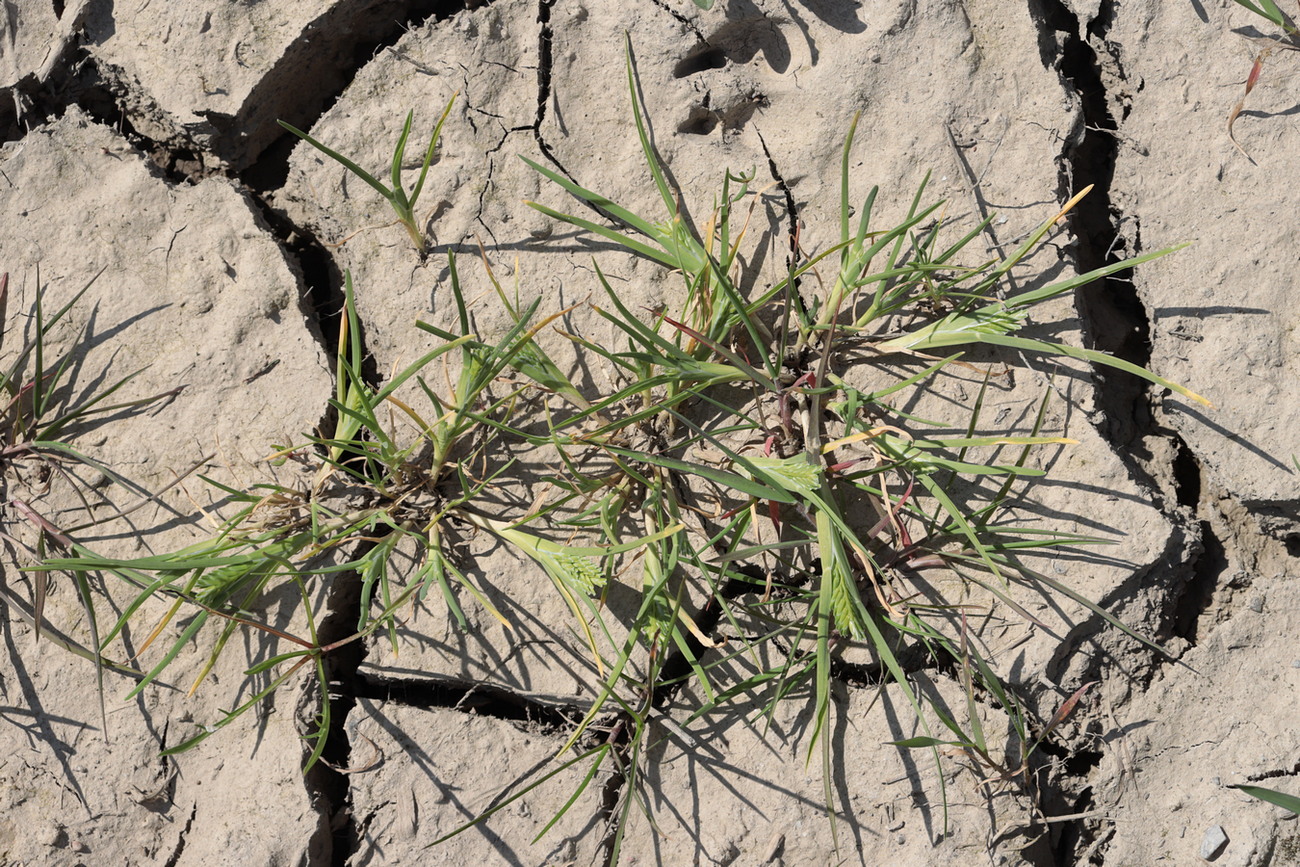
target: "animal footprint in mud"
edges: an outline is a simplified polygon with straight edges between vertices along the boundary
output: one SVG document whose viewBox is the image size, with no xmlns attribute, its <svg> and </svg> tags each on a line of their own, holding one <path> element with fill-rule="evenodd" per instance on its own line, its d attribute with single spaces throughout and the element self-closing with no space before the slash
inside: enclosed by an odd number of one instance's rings
<svg viewBox="0 0 1300 867">
<path fill-rule="evenodd" d="M 678 61 L 673 70 L 673 76 L 678 79 L 685 78 L 709 70 L 725 68 L 728 62 L 727 54 L 723 49 L 710 46 L 706 43 L 700 50 Z"/>
<path fill-rule="evenodd" d="M 673 76 L 678 79 L 703 76 L 693 83 L 702 96 L 689 109 L 687 117 L 675 127 L 680 134 L 709 135 L 721 124 L 725 133 L 738 131 L 747 124 L 755 112 L 768 104 L 766 95 L 753 83 L 737 77 L 734 69 L 726 77 L 709 75 L 710 71 L 748 65 L 761 53 L 770 68 L 777 73 L 784 72 L 790 61 L 789 47 L 777 23 L 765 16 L 727 22 L 674 65 Z"/>
<path fill-rule="evenodd" d="M 677 132 L 690 135 L 709 135 L 721 124 L 724 134 L 737 132 L 748 123 L 756 111 L 769 105 L 766 95 L 754 87 L 737 83 L 729 87 L 725 100 L 715 108 L 712 104 L 712 91 L 705 90 L 699 101 L 691 107 L 685 120 L 678 123 L 676 127 Z"/>
</svg>

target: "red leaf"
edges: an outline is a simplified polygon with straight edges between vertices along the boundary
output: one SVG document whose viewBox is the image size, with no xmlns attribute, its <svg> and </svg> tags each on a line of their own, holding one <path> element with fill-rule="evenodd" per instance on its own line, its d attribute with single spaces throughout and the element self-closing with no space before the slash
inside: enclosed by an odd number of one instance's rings
<svg viewBox="0 0 1300 867">
<path fill-rule="evenodd" d="M 1043 737 L 1045 738 L 1070 715 L 1088 689 L 1098 682 L 1089 682 L 1080 687 L 1061 705 L 1048 723 L 1044 730 Z"/>
</svg>

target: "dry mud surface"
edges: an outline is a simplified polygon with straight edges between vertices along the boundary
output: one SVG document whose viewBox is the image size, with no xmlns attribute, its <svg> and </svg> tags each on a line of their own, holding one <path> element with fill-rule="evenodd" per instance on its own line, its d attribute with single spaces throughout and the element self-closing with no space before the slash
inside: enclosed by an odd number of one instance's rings
<svg viewBox="0 0 1300 867">
<path fill-rule="evenodd" d="M 1034 761 L 1035 786 L 980 778 L 963 759 L 930 760 L 885 744 L 920 731 L 896 687 L 874 684 L 848 655 L 834 688 L 833 833 L 817 760 L 808 759 L 810 697 L 797 692 L 765 720 L 755 710 L 691 719 L 704 700 L 691 683 L 665 695 L 621 847 L 621 864 L 716 865 L 924 864 L 1300 865 L 1296 817 L 1228 787 L 1248 781 L 1300 794 L 1297 727 L 1300 518 L 1293 456 L 1300 454 L 1293 284 L 1300 237 L 1288 171 L 1300 149 L 1295 53 L 1274 52 L 1235 129 L 1251 160 L 1233 148 L 1224 126 L 1267 24 L 1228 0 L 719 0 L 706 12 L 687 0 L 52 2 L 17 0 L 0 16 L 0 270 L 9 274 L 4 365 L 29 331 L 38 283 L 51 310 L 94 281 L 50 339 L 52 353 L 78 348 L 69 399 L 144 366 L 121 399 L 185 390 L 144 410 L 123 410 L 74 431 L 71 443 L 132 483 L 83 477 L 99 503 L 124 508 L 166 490 L 122 520 L 83 529 L 77 540 L 121 558 L 174 549 L 203 537 L 223 503 L 189 468 L 231 487 L 263 477 L 266 453 L 317 429 L 334 393 L 333 349 L 345 270 L 353 275 L 372 374 L 379 378 L 432 345 L 413 321 L 451 322 L 446 253 L 459 250 L 471 297 L 490 291 L 476 252 L 549 313 L 596 295 L 593 255 L 633 309 L 672 301 L 680 282 L 522 204 L 576 207 L 516 156 L 550 165 L 638 213 L 657 213 L 623 84 L 624 33 L 629 34 L 656 144 L 684 201 L 706 211 L 726 169 L 757 172 L 751 271 L 780 280 L 794 224 L 808 250 L 835 241 L 841 145 L 854 111 L 863 112 L 851 169 L 854 200 L 878 183 L 884 218 L 900 219 L 926 171 L 950 218 L 966 225 L 996 211 L 987 245 L 1011 245 L 1088 183 L 1095 189 L 1019 278 L 1032 283 L 1186 241 L 1183 251 L 1085 288 L 1035 316 L 1059 339 L 1116 353 L 1207 396 L 1210 410 L 1121 374 L 1040 362 L 988 400 L 1022 425 L 1051 373 L 1059 391 L 1046 427 L 1080 441 L 1052 459 L 1052 481 L 1025 507 L 1055 529 L 1107 536 L 1105 555 L 1047 558 L 1041 566 L 1168 650 L 1157 654 L 1064 597 L 1021 599 L 1043 627 L 1003 618 L 983 636 L 998 674 L 1042 720 L 1087 682 L 1085 700 Z M 537 836 L 583 779 L 574 766 L 446 844 L 428 845 L 546 771 L 593 696 L 593 675 L 563 624 L 570 614 L 538 570 L 472 534 L 462 551 L 512 630 L 466 603 L 472 629 L 460 631 L 432 597 L 403 627 L 397 656 L 384 640 L 338 653 L 325 697 L 304 677 L 188 754 L 158 754 L 249 695 L 240 672 L 278 652 L 266 631 L 248 631 L 222 655 L 214 683 L 187 697 L 192 670 L 123 702 L 132 680 L 108 672 L 101 719 L 94 666 L 33 634 L 32 508 L 62 527 L 84 523 L 84 505 L 8 450 L 0 515 L 6 540 L 0 683 L 0 864 L 607 864 L 621 777 L 603 773 L 545 836 Z M 422 262 L 401 232 L 371 189 L 275 125 L 283 118 L 380 173 L 408 109 L 422 131 L 458 92 L 424 198 L 433 253 Z M 333 704 L 330 762 L 304 777 L 302 735 L 324 700 Z M 77 588 L 56 579 L 44 604 L 47 623 L 86 641 Z M 315 589 L 336 638 L 358 617 L 346 574 Z M 283 587 L 256 603 L 260 619 L 290 634 L 306 630 L 294 593 Z M 913 685 L 944 707 L 966 706 L 953 670 L 918 666 Z M 1007 742 L 1006 717 L 989 701 L 978 709 L 990 743 Z M 737 680 L 772 660 L 713 658 Z M 486 303 L 477 312 L 484 332 L 507 327 Z M 610 598 L 613 621 L 627 623 L 636 603 Z M 949 398 L 973 400 L 976 380 L 952 383 Z M 591 340 L 615 340 L 588 317 Z M 124 658 L 145 639 L 125 635 Z"/>
</svg>

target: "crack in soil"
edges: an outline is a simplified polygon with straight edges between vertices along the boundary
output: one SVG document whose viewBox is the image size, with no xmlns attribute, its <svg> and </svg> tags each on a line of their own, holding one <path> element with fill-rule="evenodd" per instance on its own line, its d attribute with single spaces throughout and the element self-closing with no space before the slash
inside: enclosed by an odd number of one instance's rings
<svg viewBox="0 0 1300 867">
<path fill-rule="evenodd" d="M 1095 368 L 1098 414 L 1092 421 L 1174 530 L 1169 543 L 1151 567 L 1125 581 L 1099 603 L 1111 611 L 1153 588 L 1164 596 L 1158 621 L 1149 628 L 1195 645 L 1201 633 L 1229 607 L 1222 593 L 1237 581 L 1247 556 L 1234 540 L 1249 529 L 1209 501 L 1206 476 L 1184 439 L 1159 421 L 1159 389 L 1127 373 Z M 1062 185 L 1072 191 L 1093 183 L 1094 189 L 1069 217 L 1077 241 L 1077 267 L 1083 273 L 1142 253 L 1141 228 L 1134 216 L 1121 213 L 1109 196 L 1118 154 L 1118 131 L 1127 113 L 1125 105 L 1112 106 L 1107 81 L 1126 82 L 1124 70 L 1105 40 L 1120 6 L 1112 0 L 1102 3 L 1094 20 L 1082 23 L 1060 0 L 1041 0 L 1034 5 L 1044 27 L 1044 47 L 1052 30 L 1060 36 L 1058 53 L 1050 52 L 1062 78 L 1078 95 L 1082 108 L 1082 135 L 1065 148 Z M 1151 362 L 1151 319 L 1128 272 L 1120 272 L 1075 294 L 1087 345 L 1144 367 Z M 1053 850 L 1058 863 L 1103 864 L 1112 831 L 1102 824 L 1080 820 L 1056 826 Z M 1102 753 L 1076 750 L 1052 785 L 1052 795 L 1073 815 L 1093 809 L 1093 788 L 1088 778 L 1101 763 Z M 1099 621 L 1073 633 L 1047 669 L 1054 679 L 1079 643 L 1103 627 Z M 1132 684 L 1151 677 L 1168 659 L 1152 652 L 1152 665 L 1144 677 L 1129 673 Z M 1219 493 L 1219 501 L 1240 507 L 1229 495 Z"/>
<path fill-rule="evenodd" d="M 1247 782 L 1257 782 L 1265 780 L 1300 776 L 1300 762 L 1297 762 L 1289 768 L 1284 768 L 1246 775 Z"/>
<path fill-rule="evenodd" d="M 1142 252 L 1140 227 L 1134 217 L 1121 214 L 1111 201 L 1110 190 L 1118 152 L 1118 127 L 1123 118 L 1114 117 L 1105 83 L 1107 70 L 1117 81 L 1125 81 L 1123 69 L 1114 55 L 1099 56 L 1093 45 L 1102 45 L 1116 15 L 1117 3 L 1103 2 L 1096 18 L 1086 24 L 1087 42 L 1078 35 L 1082 22 L 1059 0 L 1042 0 L 1038 5 L 1046 27 L 1063 35 L 1058 71 L 1080 97 L 1083 119 L 1081 138 L 1066 147 L 1063 185 L 1081 188 L 1092 183 L 1094 191 L 1082 200 L 1068 219 L 1077 240 L 1078 270 L 1086 272 Z M 1160 423 L 1154 411 L 1160 400 L 1153 385 L 1123 372 L 1095 368 L 1098 413 L 1092 421 L 1139 485 L 1146 489 L 1156 507 L 1185 541 L 1175 538 L 1156 564 L 1177 573 L 1163 580 L 1169 587 L 1187 586 L 1175 591 L 1173 635 L 1188 630 L 1187 607 L 1197 603 L 1181 599 L 1188 592 L 1199 599 L 1213 570 L 1197 563 L 1204 550 L 1201 533 L 1206 528 L 1193 517 L 1202 486 L 1202 471 L 1182 437 Z M 1132 271 L 1123 271 L 1077 292 L 1076 299 L 1087 345 L 1144 367 L 1150 363 L 1151 320 L 1131 278 Z M 1127 581 L 1111 597 L 1120 601 L 1135 582 Z"/>
<path fill-rule="evenodd" d="M 305 312 L 314 336 L 329 355 L 337 354 L 337 321 L 343 306 L 342 275 L 320 240 L 273 208 L 263 196 L 283 185 L 295 139 L 286 133 L 270 144 L 247 169 L 237 173 L 206 166 L 205 156 L 222 156 L 144 137 L 132 126 L 124 80 L 89 57 L 55 66 L 57 79 L 19 85 L 29 115 L 60 114 L 74 103 L 99 122 L 116 128 L 140 149 L 168 182 L 179 186 L 218 172 L 247 186 L 252 201 L 303 281 Z M 1237 559 L 1206 517 L 1194 523 L 1188 514 L 1202 503 L 1202 472 L 1184 441 L 1154 418 L 1152 388 L 1143 381 L 1110 369 L 1097 369 L 1098 427 L 1129 470 L 1146 487 L 1177 531 L 1164 557 L 1191 574 L 1170 608 L 1171 631 L 1194 645 L 1200 627 L 1226 574 Z M 1066 33 L 1058 60 L 1062 78 L 1071 82 L 1083 101 L 1084 132 L 1081 141 L 1065 149 L 1070 182 L 1096 187 L 1071 216 L 1080 270 L 1087 271 L 1141 251 L 1140 228 L 1133 219 L 1127 238 L 1108 194 L 1115 166 L 1119 123 L 1108 105 L 1101 60 L 1078 32 L 1080 22 L 1061 0 L 1030 0 L 1046 33 Z M 510 690 L 486 684 L 376 677 L 358 671 L 367 650 L 360 641 L 336 649 L 326 660 L 331 690 L 319 700 L 330 703 L 333 719 L 325 756 L 336 767 L 348 766 L 351 747 L 343 726 L 358 698 L 384 699 L 419 709 L 444 708 L 525 724 L 532 732 L 555 733 L 571 729 L 580 707 L 542 703 Z M 1077 294 L 1088 344 L 1140 365 L 1150 362 L 1150 317 L 1125 271 Z M 349 777 L 321 763 L 305 781 L 322 816 L 322 829 L 332 842 L 324 857 L 341 866 L 357 851 L 365 824 L 352 815 Z M 538 0 L 537 110 L 533 125 L 505 130 L 493 153 L 516 131 L 531 130 L 541 152 L 566 176 L 572 177 L 548 146 L 542 131 L 552 94 L 554 0 Z M 308 129 L 381 47 L 390 47 L 405 31 L 398 21 L 381 40 L 358 39 L 350 45 L 356 66 L 340 70 L 337 91 L 314 80 L 296 124 Z M 1066 779 L 1054 783 L 1069 812 L 1086 813 L 1093 807 L 1093 787 L 1085 781 L 1103 759 L 1100 752 L 1043 745 L 1042 750 L 1063 760 Z M 351 635 L 360 613 L 360 577 L 348 572 L 334 579 L 320 633 L 322 645 Z M 1053 849 L 1060 863 L 1071 863 L 1085 845 L 1100 859 L 1105 838 L 1081 822 L 1065 823 Z M 674 684 L 654 691 L 652 705 L 663 709 L 679 691 L 692 662 L 686 652 L 675 650 L 664 661 L 661 678 Z M 799 217 L 794 197 L 762 135 L 758 135 L 772 176 L 784 195 L 788 213 L 790 256 L 797 256 Z M 836 660 L 833 678 L 854 688 L 872 688 L 887 679 L 879 666 L 853 666 Z M 421 23 L 485 4 L 472 0 L 408 2 L 402 18 L 423 13 Z M 601 797 L 603 818 L 612 819 L 627 796 L 626 775 L 614 772 L 604 784 Z M 623 711 L 614 716 L 609 738 L 619 763 L 626 766 L 632 718 Z M 1100 44 L 1113 20 L 1118 4 L 1110 0 L 1086 29 Z M 696 620 L 703 634 L 712 634 L 722 614 L 716 599 L 709 600 Z M 1176 453 L 1171 473 L 1147 445 L 1152 440 L 1164 440 Z M 196 814 L 195 805 L 167 864 L 178 863 Z M 1111 597 L 1119 600 L 1149 580 L 1145 572 L 1123 583 Z M 17 115 L 0 117 L 6 139 L 21 138 Z M 689 72 L 716 67 L 714 53 L 702 52 L 684 62 L 700 65 Z M 707 42 L 692 22 L 659 0 L 653 4 L 691 28 L 706 46 Z M 1248 778 L 1256 780 L 1300 774 L 1299 765 Z M 1099 621 L 1068 645 L 1059 667 L 1083 638 L 1103 628 Z M 380 378 L 367 352 L 365 378 L 374 385 Z M 613 824 L 604 844 L 607 862 L 614 857 Z M 698 658 L 707 648 L 692 635 L 689 652 Z M 742 586 L 734 581 L 721 595 L 736 596 Z M 922 660 L 917 669 L 934 668 L 935 662 Z M 482 225 L 483 196 L 480 192 L 478 222 Z M 1067 795 L 1070 777 L 1079 782 Z"/>
<path fill-rule="evenodd" d="M 521 730 L 546 735 L 571 731 L 574 721 L 581 718 L 585 711 L 576 705 L 541 702 L 506 688 L 490 683 L 438 677 L 418 678 L 399 678 L 359 672 L 355 675 L 354 698 L 394 703 L 419 710 L 448 709 L 521 724 Z"/>
<path fill-rule="evenodd" d="M 686 28 L 693 32 L 702 44 L 707 45 L 708 43 L 706 38 L 695 22 L 680 12 L 675 7 L 670 5 L 662 0 L 652 0 L 652 4 L 670 15 Z"/>
<path fill-rule="evenodd" d="M 165 867 L 174 867 L 178 863 L 185 850 L 188 836 L 190 832 L 197 814 L 198 804 L 196 800 L 192 806 L 190 815 L 187 819 L 184 827 L 179 833 L 175 847 L 165 863 Z"/>
<path fill-rule="evenodd" d="M 285 61 L 265 75 L 263 81 L 275 89 L 274 94 L 292 93 L 295 99 L 282 110 L 281 118 L 300 129 L 309 130 L 353 82 L 358 74 L 381 51 L 390 50 L 412 29 L 448 19 L 457 13 L 484 5 L 487 0 L 405 0 L 395 11 L 390 3 L 371 0 L 358 9 L 347 4 L 337 6 L 306 29 L 293 48 L 310 43 L 315 56 L 343 58 L 342 62 L 323 67 L 319 64 L 294 66 L 295 50 L 285 50 Z M 287 181 L 289 156 L 299 139 L 283 131 L 259 153 L 251 156 L 249 182 L 264 190 L 277 189 Z M 250 101 L 258 95 L 255 88 Z"/>
<path fill-rule="evenodd" d="M 784 196 L 789 223 L 787 268 L 792 268 L 799 253 L 798 247 L 799 229 L 799 211 L 792 192 L 779 168 L 773 155 L 760 131 L 755 126 L 755 131 L 768 162 L 769 172 Z M 797 290 L 797 285 L 792 288 Z"/>
<path fill-rule="evenodd" d="M 39 117 L 43 123 L 63 117 L 69 106 L 75 105 L 95 121 L 115 130 L 146 157 L 146 165 L 161 178 L 173 185 L 193 184 L 205 177 L 222 172 L 206 165 L 203 152 L 199 149 L 156 140 L 140 132 L 132 121 L 128 99 L 140 99 L 139 95 L 133 95 L 113 76 L 105 72 L 106 63 L 88 53 L 78 62 L 60 65 L 38 89 L 29 89 L 21 94 L 15 87 L 15 102 L 23 101 L 23 114 Z M 0 116 L 3 141 L 18 141 L 27 134 L 20 116 Z M 69 52 L 82 49 L 70 46 Z"/>
<path fill-rule="evenodd" d="M 556 0 L 539 0 L 537 16 L 538 30 L 537 109 L 532 129 L 540 152 L 559 169 L 562 174 L 572 179 L 572 175 L 568 171 L 559 161 L 547 143 L 542 132 L 542 127 L 547 115 L 548 105 L 552 95 L 553 55 L 553 30 L 551 26 L 551 11 Z"/>
<path fill-rule="evenodd" d="M 620 804 L 623 798 L 634 796 L 627 790 L 625 773 L 612 773 L 603 785 L 600 794 L 600 805 L 597 811 L 597 818 L 606 824 L 606 833 L 600 844 L 600 848 L 604 853 L 602 867 L 616 867 L 621 834 L 615 818 L 619 812 Z M 612 748 L 611 754 L 619 767 L 627 767 L 630 717 L 624 712 L 619 714 L 610 731 L 608 742 Z"/>
<path fill-rule="evenodd" d="M 1182 589 L 1173 600 L 1171 634 L 1187 641 L 1190 648 L 1197 645 L 1204 621 L 1214 602 L 1217 590 L 1224 575 L 1231 571 L 1225 548 L 1209 520 L 1201 520 L 1199 524 L 1202 552 L 1193 562 L 1191 573 Z"/>
<path fill-rule="evenodd" d="M 1099 604 L 1110 609 L 1142 591 L 1158 569 L 1162 576 L 1159 584 L 1176 597 L 1169 618 L 1174 635 L 1195 635 L 1195 623 L 1222 571 L 1211 549 L 1215 540 L 1193 521 L 1192 509 L 1202 487 L 1199 469 L 1182 438 L 1156 421 L 1154 388 L 1138 377 L 1094 366 L 1098 411 L 1093 423 L 1174 530 L 1167 546 L 1151 567 L 1123 582 Z M 1109 195 L 1118 155 L 1118 128 L 1125 112 L 1117 119 L 1109 102 L 1106 73 L 1123 82 L 1124 72 L 1115 56 L 1098 54 L 1117 12 L 1117 2 L 1105 0 L 1094 19 L 1084 23 L 1060 0 L 1038 0 L 1030 5 L 1043 29 L 1040 43 L 1046 64 L 1056 66 L 1063 82 L 1080 99 L 1082 116 L 1081 134 L 1064 148 L 1061 184 L 1067 194 L 1091 184 L 1094 188 L 1068 217 L 1077 242 L 1076 263 L 1082 273 L 1141 253 L 1140 228 L 1134 219 L 1121 214 Z M 1131 271 L 1123 271 L 1075 293 L 1086 345 L 1144 367 L 1150 362 L 1151 319 L 1132 282 Z M 1092 788 L 1086 777 L 1099 766 L 1103 754 L 1080 751 L 1046 793 L 1069 813 L 1087 813 L 1092 807 Z M 1095 864 L 1104 863 L 1105 831 L 1082 820 L 1056 825 L 1052 849 L 1058 863 L 1075 863 L 1083 852 Z M 1096 617 L 1073 632 L 1047 668 L 1047 676 L 1056 678 L 1079 644 L 1104 626 Z"/>
<path fill-rule="evenodd" d="M 493 188 L 495 183 L 494 178 L 496 158 L 495 153 L 490 153 L 488 157 L 488 163 L 485 180 L 479 192 L 476 204 L 476 211 L 474 220 L 487 234 L 491 241 L 493 248 L 500 248 L 500 243 L 493 229 L 483 218 L 488 191 Z M 508 132 L 503 135 L 498 147 L 502 146 L 510 133 Z"/>
<path fill-rule="evenodd" d="M 1119 149 L 1118 127 L 1123 118 L 1114 117 L 1105 80 L 1107 70 L 1119 81 L 1127 80 L 1116 56 L 1098 54 L 1095 45 L 1103 45 L 1118 8 L 1114 0 L 1102 3 L 1097 17 L 1086 24 L 1087 42 L 1079 36 L 1081 21 L 1059 0 L 1040 0 L 1038 4 L 1046 27 L 1064 36 L 1057 69 L 1080 100 L 1083 120 L 1080 136 L 1065 148 L 1062 186 L 1067 194 L 1091 184 L 1094 190 L 1077 205 L 1068 218 L 1076 239 L 1077 268 L 1084 273 L 1142 253 L 1140 226 L 1134 216 L 1121 213 L 1111 200 L 1110 191 Z M 1179 487 L 1194 482 L 1184 464 L 1183 473 L 1171 473 L 1165 448 L 1175 454 L 1187 453 L 1187 447 L 1177 433 L 1161 425 L 1152 411 L 1158 402 L 1154 387 L 1139 377 L 1109 368 L 1093 366 L 1099 410 L 1093 422 L 1139 484 L 1148 489 L 1157 508 L 1173 523 L 1191 524 L 1185 506 L 1189 498 Z M 1126 269 L 1078 291 L 1076 297 L 1086 345 L 1145 368 L 1151 361 L 1151 320 L 1133 282 L 1132 271 Z M 1161 453 L 1153 450 L 1152 443 L 1161 443 Z"/>
<path fill-rule="evenodd" d="M 793 276 L 793 270 L 800 257 L 800 213 L 791 188 L 778 166 L 775 158 L 756 125 L 754 129 L 768 162 L 769 171 L 785 198 L 789 222 L 789 230 L 787 260 L 787 269 Z M 788 286 L 789 300 L 806 313 L 808 306 L 802 294 L 802 277 L 795 277 Z"/>
<path fill-rule="evenodd" d="M 330 726 L 322 758 L 305 776 L 304 783 L 322 818 L 321 837 L 328 835 L 329 846 L 321 845 L 323 858 L 335 867 L 343 867 L 359 848 L 361 836 L 351 802 L 351 788 L 348 775 L 335 769 L 349 767 L 352 749 L 345 727 L 347 718 L 357 701 L 358 670 L 366 653 L 364 642 L 354 641 L 336 648 L 323 658 L 329 692 L 318 697 L 320 702 L 329 704 Z M 318 633 L 319 644 L 326 645 L 340 641 L 354 633 L 361 611 L 362 579 L 355 571 L 335 575 L 326 601 L 327 615 L 322 621 Z M 358 559 L 365 555 L 358 551 Z"/>
<path fill-rule="evenodd" d="M 324 658 L 330 690 L 318 699 L 330 705 L 330 728 L 322 760 L 306 775 L 304 783 L 321 817 L 320 838 L 313 841 L 309 857 L 343 867 L 359 850 L 363 830 L 352 810 L 350 781 L 346 774 L 334 769 L 349 766 L 352 748 L 346 729 L 347 719 L 359 696 L 368 694 L 369 682 L 357 672 L 367 652 L 363 642 L 352 642 L 336 649 Z M 288 176 L 289 159 L 298 138 L 286 133 L 260 154 L 239 179 L 253 191 L 251 198 L 303 280 L 306 319 L 313 334 L 329 357 L 337 356 L 339 325 L 344 312 L 343 276 L 321 240 L 309 229 L 298 225 L 268 203 L 265 197 L 282 187 Z M 380 49 L 393 47 L 411 26 L 444 20 L 456 12 L 484 4 L 467 0 L 414 3 L 376 39 L 373 26 L 349 46 L 354 65 L 324 82 L 313 81 L 310 90 L 317 98 L 306 103 L 313 111 L 289 119 L 297 126 L 309 129 Z M 327 645 L 351 635 L 361 615 L 361 578 L 356 572 L 336 575 L 326 603 L 329 612 L 318 633 L 321 644 Z M 364 322 L 357 333 L 349 336 L 361 346 L 364 380 L 377 387 L 381 378 L 372 354 L 366 351 Z M 321 429 L 331 429 L 335 410 L 327 408 L 320 422 Z"/>
<path fill-rule="evenodd" d="M 88 53 L 76 64 L 61 64 L 39 90 L 29 89 L 25 94 L 27 113 L 53 119 L 64 115 L 69 105 L 76 105 L 96 122 L 117 130 L 130 144 L 146 156 L 146 165 L 171 186 L 195 184 L 207 176 L 225 176 L 241 188 L 285 254 L 291 269 L 299 276 L 304 290 L 298 302 L 311 335 L 331 358 L 337 353 L 338 324 L 343 308 L 343 278 L 322 243 L 307 228 L 297 225 L 266 202 L 267 188 L 262 184 L 268 176 L 287 176 L 290 149 L 271 149 L 243 172 L 233 172 L 218 159 L 215 167 L 208 167 L 205 157 L 212 154 L 149 137 L 135 129 L 127 100 L 134 98 L 120 82 L 120 76 L 105 75 L 98 59 Z M 0 117 L 6 140 L 15 140 L 25 134 L 12 119 Z M 366 355 L 366 374 L 369 382 L 378 381 L 373 359 Z M 333 409 L 328 409 L 322 417 L 321 426 L 332 422 Z"/>
</svg>

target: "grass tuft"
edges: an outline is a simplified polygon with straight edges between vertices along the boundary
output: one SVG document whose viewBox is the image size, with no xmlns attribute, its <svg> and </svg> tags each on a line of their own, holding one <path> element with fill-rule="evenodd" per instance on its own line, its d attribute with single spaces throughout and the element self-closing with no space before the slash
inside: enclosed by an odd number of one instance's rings
<svg viewBox="0 0 1300 867">
<path fill-rule="evenodd" d="M 740 713 L 755 696 L 768 716 L 780 701 L 805 699 L 813 712 L 805 761 L 819 758 L 831 824 L 836 672 L 849 649 L 866 653 L 914 712 L 920 736 L 893 741 L 895 748 L 926 750 L 936 764 L 951 756 L 1032 791 L 1031 757 L 1087 696 L 1084 685 L 1042 721 L 997 673 L 998 662 L 968 623 L 976 614 L 1036 621 L 1015 599 L 1024 591 L 1070 600 L 1138 640 L 1147 640 L 1079 593 L 1028 565 L 1027 556 L 1098 541 L 1016 521 L 1051 454 L 1077 441 L 1043 432 L 1051 393 L 1046 389 L 1029 429 L 982 434 L 984 394 L 1003 373 L 946 351 L 984 346 L 994 353 L 1072 358 L 1125 370 L 1193 401 L 1209 403 L 1192 391 L 1105 353 L 1023 336 L 1031 315 L 1051 300 L 1178 249 L 1164 249 L 1008 296 L 1008 277 L 1045 243 L 1086 189 L 1051 214 L 1006 257 L 987 259 L 972 244 L 994 217 L 953 233 L 921 182 L 898 223 L 880 223 L 876 188 L 859 204 L 849 200 L 849 171 L 857 118 L 845 136 L 835 242 L 815 253 L 797 247 L 785 278 L 765 284 L 745 273 L 744 243 L 759 196 L 749 175 L 725 172 L 706 222 L 692 226 L 654 148 L 628 42 L 626 79 L 647 182 L 659 192 L 662 212 L 645 216 L 524 157 L 550 187 L 608 215 L 621 229 L 534 201 L 529 206 L 667 269 L 680 281 L 677 303 L 652 312 L 629 307 L 594 264 L 601 303 L 539 316 L 541 300 L 511 299 L 482 260 L 509 327 L 491 339 L 478 332 L 454 253 L 447 254 L 455 325 L 416 324 L 436 345 L 382 385 L 366 381 L 352 279 L 348 276 L 335 366 L 334 426 L 277 449 L 272 459 L 302 464 L 302 483 L 267 482 L 244 491 L 218 486 L 232 510 L 213 536 L 179 551 L 131 559 L 106 558 L 74 542 L 40 568 L 129 587 L 134 596 L 91 652 L 100 659 L 152 599 L 169 603 L 139 654 L 149 664 L 133 692 L 174 671 L 201 645 L 194 688 L 202 686 L 235 635 L 252 630 L 277 647 L 269 659 L 246 670 L 245 700 L 168 751 L 193 748 L 302 673 L 328 695 L 324 657 L 347 643 L 385 635 L 396 653 L 401 615 L 435 589 L 462 630 L 470 627 L 461 602 L 473 602 L 505 625 L 446 538 L 463 530 L 485 532 L 536 564 L 568 611 L 598 684 L 552 767 L 441 841 L 474 826 L 566 769 L 585 764 L 585 779 L 546 828 L 552 827 L 600 772 L 622 778 L 621 796 L 608 815 L 614 864 L 633 809 L 648 810 L 642 780 L 658 730 L 691 746 L 689 727 L 707 717 Z M 410 114 L 394 154 L 391 188 L 299 130 L 287 128 L 361 177 L 390 202 L 422 256 L 427 248 L 413 215 L 450 101 L 427 148 L 419 181 L 408 196 L 399 179 Z M 360 582 L 363 605 L 354 633 L 326 644 L 319 637 L 316 587 L 344 579 Z M 911 406 L 959 372 L 982 383 L 974 402 L 947 401 L 951 418 L 922 419 Z M 967 700 L 959 714 L 916 686 L 917 660 L 953 672 Z M 259 615 L 259 601 L 274 587 L 290 587 L 300 600 L 301 625 L 294 634 L 273 627 Z M 614 385 L 601 391 L 573 382 L 547 348 L 547 340 L 566 340 L 582 367 L 611 370 Z M 623 640 L 613 640 L 604 598 L 616 583 L 639 594 L 640 604 Z M 990 744 L 976 706 L 978 696 L 992 696 L 1017 735 L 1012 745 Z M 307 768 L 320 757 L 331 724 L 327 700 L 307 737 Z M 527 507 L 503 506 L 494 490 L 541 483 L 547 490 Z M 568 316 L 613 327 L 607 342 L 551 327 Z M 696 703 L 684 724 L 668 719 L 664 708 L 690 694 Z M 750 674 L 724 680 L 722 662 L 750 664 Z M 434 362 L 445 368 L 444 389 L 431 385 Z"/>
</svg>

